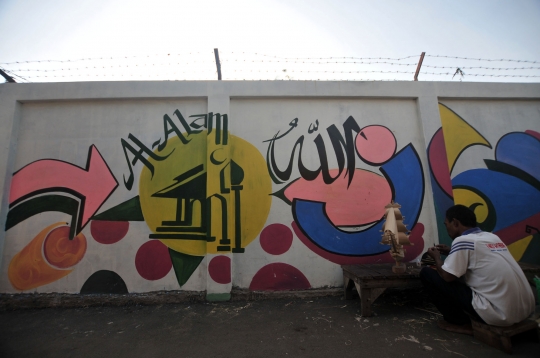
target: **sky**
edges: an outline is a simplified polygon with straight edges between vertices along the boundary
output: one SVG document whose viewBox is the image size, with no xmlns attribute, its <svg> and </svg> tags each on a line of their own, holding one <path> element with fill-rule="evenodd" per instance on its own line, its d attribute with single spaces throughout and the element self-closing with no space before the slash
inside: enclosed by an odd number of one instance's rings
<svg viewBox="0 0 540 358">
<path fill-rule="evenodd" d="M 396 1 L 390 0 L 251 0 L 208 0 L 186 1 L 156 0 L 0 0 L 0 67 L 14 75 L 18 82 L 122 80 L 200 80 L 217 79 L 213 49 L 218 47 L 224 80 L 412 80 L 421 53 L 426 52 L 419 80 L 460 81 L 539 82 L 540 77 L 490 77 L 506 75 L 540 76 L 540 0 L 469 0 L 465 1 L 421 0 Z M 489 59 L 511 59 L 531 62 L 467 60 L 454 57 Z M 458 67 L 465 75 L 455 75 Z"/>
</svg>

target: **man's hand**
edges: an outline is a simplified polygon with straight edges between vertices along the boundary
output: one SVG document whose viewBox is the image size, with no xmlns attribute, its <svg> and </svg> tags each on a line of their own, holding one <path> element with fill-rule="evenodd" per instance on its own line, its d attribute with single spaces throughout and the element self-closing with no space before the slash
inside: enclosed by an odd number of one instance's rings
<svg viewBox="0 0 540 358">
<path fill-rule="evenodd" d="M 441 244 L 434 246 L 439 250 L 440 254 L 444 255 L 448 255 L 450 251 L 451 247 L 447 245 Z"/>
<path fill-rule="evenodd" d="M 428 256 L 432 257 L 436 262 L 438 258 L 440 261 L 440 252 L 437 247 L 433 246 L 435 247 L 430 247 L 427 252 Z"/>
<path fill-rule="evenodd" d="M 454 281 L 458 278 L 457 277 L 447 272 L 442 268 L 443 264 L 441 257 L 441 253 L 438 248 L 438 247 L 435 246 L 433 247 L 428 248 L 427 254 L 434 259 L 436 266 L 436 268 L 439 274 L 446 282 L 450 282 Z M 448 247 L 445 245 L 441 245 L 439 246 L 443 246 L 443 250 L 445 249 L 444 246 Z M 448 250 L 449 253 L 449 248 Z"/>
</svg>

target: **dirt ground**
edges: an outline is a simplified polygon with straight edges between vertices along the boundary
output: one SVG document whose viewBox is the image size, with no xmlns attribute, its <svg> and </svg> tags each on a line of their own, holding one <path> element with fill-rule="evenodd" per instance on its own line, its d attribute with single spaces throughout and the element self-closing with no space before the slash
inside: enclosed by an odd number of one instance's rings
<svg viewBox="0 0 540 358">
<path fill-rule="evenodd" d="M 389 290 L 374 303 L 375 317 L 361 317 L 359 299 L 348 301 L 339 296 L 302 299 L 290 299 L 213 303 L 192 303 L 145 306 L 27 309 L 0 312 L 0 357 L 217 357 L 428 357 L 507 357 L 505 353 L 477 341 L 472 337 L 445 332 L 437 328 L 436 321 L 440 317 L 418 290 Z M 534 334 L 524 334 L 513 338 L 514 357 L 540 357 L 540 345 Z"/>
</svg>

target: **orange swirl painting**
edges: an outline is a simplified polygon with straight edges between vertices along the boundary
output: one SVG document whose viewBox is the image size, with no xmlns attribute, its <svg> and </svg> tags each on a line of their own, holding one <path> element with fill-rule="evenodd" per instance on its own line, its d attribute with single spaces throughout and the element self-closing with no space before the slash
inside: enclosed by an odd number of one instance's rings
<svg viewBox="0 0 540 358">
<path fill-rule="evenodd" d="M 85 236 L 81 233 L 73 238 L 73 240 L 69 240 L 69 227 L 63 222 L 59 222 L 51 225 L 42 230 L 32 241 L 17 254 L 13 258 L 10 263 L 8 271 L 9 279 L 14 288 L 21 290 L 27 290 L 48 284 L 57 280 L 67 275 L 73 271 L 67 268 L 72 267 L 82 259 L 86 251 L 87 245 Z"/>
</svg>

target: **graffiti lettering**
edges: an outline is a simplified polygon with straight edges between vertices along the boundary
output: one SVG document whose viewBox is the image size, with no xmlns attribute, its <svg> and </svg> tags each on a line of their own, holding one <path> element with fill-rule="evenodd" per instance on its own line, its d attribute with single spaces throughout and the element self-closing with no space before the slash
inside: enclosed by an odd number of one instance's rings
<svg viewBox="0 0 540 358">
<path fill-rule="evenodd" d="M 189 124 L 177 108 L 174 113 L 178 118 L 186 133 L 182 133 L 178 127 L 166 113 L 163 117 L 164 135 L 163 142 L 159 139 L 152 144 L 152 150 L 157 146 L 159 153 L 167 146 L 169 135 L 176 134 L 183 144 L 189 143 L 191 139 L 186 138 L 192 134 L 196 134 L 202 132 L 202 127 L 208 127 L 208 133 L 212 132 L 214 116 L 216 121 L 215 130 L 215 143 L 220 144 L 227 145 L 228 141 L 228 117 L 226 114 L 220 115 L 219 113 L 197 114 L 189 117 L 197 117 Z M 154 171 L 154 167 L 150 161 L 142 154 L 145 153 L 151 158 L 157 161 L 161 161 L 167 158 L 172 152 L 164 156 L 159 156 L 146 146 L 130 133 L 128 138 L 136 144 L 140 149 L 136 149 L 123 138 L 121 142 L 129 169 L 130 174 L 127 180 L 124 175 L 124 182 L 125 186 L 129 191 L 133 188 L 134 176 L 132 166 L 141 161 L 150 171 L 153 177 Z M 127 151 L 129 150 L 135 157 L 130 161 Z M 205 123 L 201 124 L 196 122 L 203 117 Z"/>
<path fill-rule="evenodd" d="M 209 120 L 208 122 L 209 126 L 208 131 L 209 135 L 212 132 L 213 116 L 215 116 L 216 125 L 215 128 L 215 144 L 217 145 L 221 144 L 226 146 L 228 143 L 228 115 L 226 114 L 220 115 L 219 113 L 213 114 L 211 111 L 209 114 Z"/>
<path fill-rule="evenodd" d="M 178 128 L 167 114 L 165 114 L 163 118 L 164 131 L 164 135 L 165 137 L 163 143 L 159 144 L 158 146 L 158 150 L 161 151 L 166 147 L 168 140 L 169 133 L 170 134 L 171 134 L 175 133 L 181 141 L 183 144 L 187 144 L 189 142 L 180 131 Z M 170 126 L 170 129 L 167 127 Z M 156 142 L 159 143 L 160 141 Z"/>
<path fill-rule="evenodd" d="M 315 180 L 322 171 L 324 183 L 330 184 L 336 180 L 341 174 L 345 166 L 345 159 L 347 163 L 348 186 L 351 183 L 354 175 L 355 161 L 355 153 L 353 132 L 360 132 L 360 128 L 351 115 L 343 124 L 345 139 L 334 124 L 326 128 L 336 156 L 339 170 L 335 177 L 331 176 L 324 142 L 320 133 L 314 140 L 317 149 L 321 165 L 315 170 L 309 170 L 303 165 L 302 158 L 302 148 L 304 140 L 304 135 L 300 136 L 293 147 L 287 168 L 283 172 L 279 169 L 276 163 L 274 150 L 275 146 L 275 141 L 281 138 L 292 130 L 292 128 L 282 136 L 278 137 L 279 131 L 272 139 L 268 140 L 269 144 L 267 152 L 267 166 L 272 179 L 277 184 L 281 184 L 290 179 L 293 167 L 294 158 L 297 146 L 300 146 L 298 157 L 298 169 L 303 179 L 310 180 Z M 318 121 L 316 121 L 317 128 L 313 129 L 310 124 L 311 133 L 318 129 Z"/>
<path fill-rule="evenodd" d="M 310 134 L 318 130 L 319 124 L 318 118 L 315 123 L 315 125 L 312 124 L 314 123 L 311 123 L 308 129 L 308 133 Z"/>
<path fill-rule="evenodd" d="M 215 144 L 219 144 L 228 145 L 228 115 L 226 114 L 220 115 L 222 114 L 210 112 L 207 114 L 201 114 L 191 115 L 190 118 L 195 117 L 196 119 L 190 123 L 191 128 L 199 129 L 203 127 L 207 128 L 208 134 L 212 133 L 213 129 L 213 125 L 214 117 L 216 122 L 215 131 Z M 194 131 L 189 130 L 189 133 L 198 133 L 202 130 Z M 196 123 L 200 119 L 204 119 L 203 124 Z"/>
<path fill-rule="evenodd" d="M 279 130 L 276 134 L 272 139 L 267 140 L 263 141 L 263 143 L 266 142 L 274 141 L 282 138 L 292 131 L 298 124 L 298 118 L 294 118 L 289 124 L 291 127 L 289 130 L 280 136 L 278 138 Z"/>
<path fill-rule="evenodd" d="M 130 133 L 127 138 L 133 142 L 140 148 L 138 151 L 124 139 L 121 139 L 121 142 L 127 163 L 129 168 L 130 174 L 127 181 L 124 174 L 124 181 L 125 187 L 129 190 L 131 190 L 133 185 L 134 180 L 134 176 L 132 166 L 136 164 L 140 160 L 150 171 L 153 177 L 154 171 L 154 166 L 149 162 L 147 158 L 143 156 L 143 152 L 153 159 L 157 161 L 161 161 L 167 158 L 172 152 L 165 156 L 159 156 L 152 152 L 152 150 L 147 147 L 135 137 Z M 127 151 L 128 149 L 134 156 L 133 160 L 130 161 Z"/>
<path fill-rule="evenodd" d="M 190 118 L 194 117 L 197 118 L 190 123 L 190 127 L 195 129 L 206 128 L 207 126 L 207 114 L 198 114 L 189 116 Z M 200 124 L 196 122 L 200 119 L 203 119 L 203 123 L 201 124 Z"/>
</svg>

